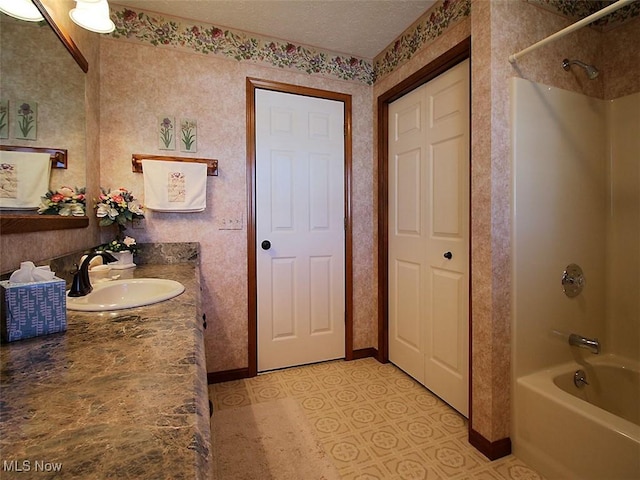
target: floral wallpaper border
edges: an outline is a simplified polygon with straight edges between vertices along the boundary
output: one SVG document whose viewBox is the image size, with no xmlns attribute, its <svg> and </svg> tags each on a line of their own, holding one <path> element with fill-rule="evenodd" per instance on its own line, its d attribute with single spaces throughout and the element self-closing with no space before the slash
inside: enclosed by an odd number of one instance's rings
<svg viewBox="0 0 640 480">
<path fill-rule="evenodd" d="M 579 20 L 588 16 L 614 3 L 617 0 L 593 0 L 587 1 L 565 0 L 525 0 L 530 3 L 560 14 L 570 19 Z M 625 22 L 636 17 L 640 16 L 640 2 L 634 2 L 613 12 L 593 22 L 589 27 L 605 30 L 616 27 Z"/>
<path fill-rule="evenodd" d="M 351 56 L 343 56 L 288 42 L 256 37 L 243 32 L 220 28 L 212 25 L 186 23 L 181 19 L 165 17 L 127 8 L 113 11 L 111 15 L 117 29 L 110 35 L 114 38 L 134 39 L 156 46 L 170 46 L 187 49 L 201 54 L 214 54 L 241 61 L 252 61 L 263 62 L 279 68 L 291 68 L 310 74 L 325 74 L 345 80 L 356 81 L 372 85 L 379 76 L 389 73 L 401 63 L 411 58 L 416 51 L 445 32 L 447 28 L 470 13 L 470 0 L 444 0 L 431 9 L 412 30 L 407 30 L 398 41 L 384 52 L 384 56 L 376 62 Z"/>
<path fill-rule="evenodd" d="M 471 5 L 471 0 L 444 0 L 427 11 L 413 26 L 408 29 L 392 44 L 375 58 L 374 63 L 375 78 L 377 79 L 390 73 L 408 60 L 427 43 L 431 42 L 441 35 L 458 21 L 470 15 Z"/>
<path fill-rule="evenodd" d="M 125 8 L 112 12 L 112 18 L 117 28 L 110 34 L 114 38 L 135 39 L 156 46 L 170 46 L 187 49 L 202 54 L 214 54 L 241 61 L 251 61 L 264 62 L 280 68 L 291 68 L 310 74 L 322 74 L 329 75 L 345 80 L 352 80 L 371 85 L 375 79 L 371 62 L 351 56 L 344 56 L 282 41 L 254 37 L 244 32 L 218 28 L 212 25 L 186 23 L 181 20 L 167 18 Z"/>
<path fill-rule="evenodd" d="M 213 25 L 189 23 L 181 19 L 159 16 L 144 12 L 137 12 L 127 8 L 113 11 L 111 16 L 117 28 L 111 34 L 112 38 L 136 40 L 156 46 L 167 46 L 190 50 L 197 53 L 218 55 L 239 61 L 262 62 L 280 68 L 291 68 L 305 73 L 329 75 L 343 80 L 354 81 L 372 85 L 380 78 L 390 73 L 414 56 L 424 45 L 433 41 L 451 27 L 471 13 L 471 0 L 442 0 L 425 13 L 392 44 L 383 51 L 372 61 L 351 56 L 345 56 L 283 41 L 256 37 L 244 32 L 220 28 Z M 583 18 L 612 3 L 612 0 L 577 1 L 573 0 L 523 0 L 573 19 Z M 610 28 L 640 15 L 640 2 L 635 2 L 595 22 L 593 26 L 602 29 Z"/>
</svg>

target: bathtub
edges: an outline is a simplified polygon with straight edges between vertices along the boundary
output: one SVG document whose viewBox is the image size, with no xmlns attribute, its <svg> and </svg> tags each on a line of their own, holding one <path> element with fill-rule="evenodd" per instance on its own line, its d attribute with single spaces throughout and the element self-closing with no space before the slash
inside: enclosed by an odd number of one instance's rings
<svg viewBox="0 0 640 480">
<path fill-rule="evenodd" d="M 599 480 L 640 479 L 640 370 L 637 364 L 612 355 L 590 357 L 588 363 L 580 364 L 573 362 L 528 375 L 517 379 L 514 390 L 514 421 L 513 450 L 516 455 L 549 479 L 570 479 Z M 589 384 L 579 389 L 573 383 L 574 373 L 580 369 L 584 370 Z"/>
</svg>

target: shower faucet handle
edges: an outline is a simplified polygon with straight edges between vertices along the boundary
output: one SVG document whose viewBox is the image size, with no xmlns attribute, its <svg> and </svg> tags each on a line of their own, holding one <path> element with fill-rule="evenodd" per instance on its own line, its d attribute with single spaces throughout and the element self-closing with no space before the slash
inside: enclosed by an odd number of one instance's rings
<svg viewBox="0 0 640 480">
<path fill-rule="evenodd" d="M 563 273 L 561 282 L 563 287 L 563 291 L 568 297 L 572 298 L 580 294 L 584 288 L 585 282 L 584 274 L 580 266 L 576 264 L 569 264 Z"/>
</svg>

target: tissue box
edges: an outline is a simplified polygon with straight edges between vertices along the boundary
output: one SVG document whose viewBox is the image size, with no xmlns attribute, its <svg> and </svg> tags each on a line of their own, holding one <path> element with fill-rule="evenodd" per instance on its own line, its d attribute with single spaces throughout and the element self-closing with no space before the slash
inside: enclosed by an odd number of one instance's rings
<svg viewBox="0 0 640 480">
<path fill-rule="evenodd" d="M 54 276 L 53 280 L 38 282 L 12 283 L 8 281 L 0 281 L 0 295 L 1 316 L 0 329 L 2 342 L 10 342 L 37 336 L 67 331 L 65 281 Z"/>
</svg>

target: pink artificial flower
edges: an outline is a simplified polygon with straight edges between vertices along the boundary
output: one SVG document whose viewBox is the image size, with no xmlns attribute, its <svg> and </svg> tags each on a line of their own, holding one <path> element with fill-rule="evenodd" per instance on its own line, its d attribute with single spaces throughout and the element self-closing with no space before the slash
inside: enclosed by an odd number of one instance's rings
<svg viewBox="0 0 640 480">
<path fill-rule="evenodd" d="M 63 196 L 64 197 L 72 197 L 75 193 L 73 188 L 67 186 L 63 186 L 58 189 L 57 193 Z"/>
</svg>

